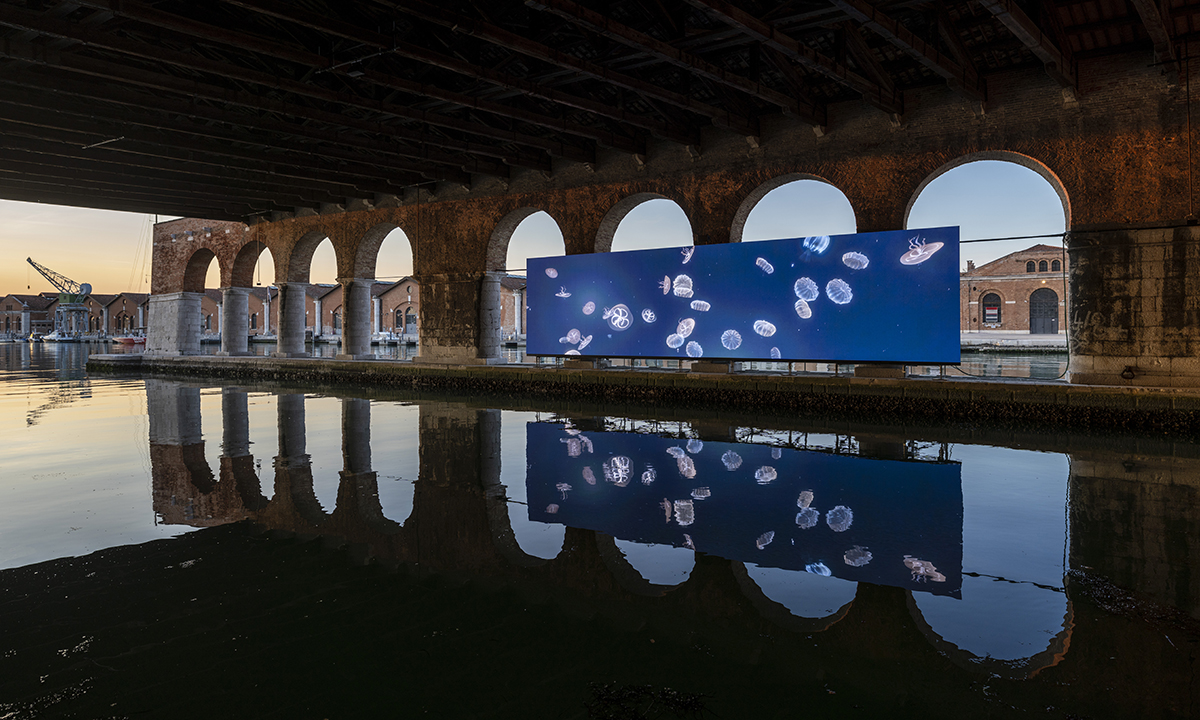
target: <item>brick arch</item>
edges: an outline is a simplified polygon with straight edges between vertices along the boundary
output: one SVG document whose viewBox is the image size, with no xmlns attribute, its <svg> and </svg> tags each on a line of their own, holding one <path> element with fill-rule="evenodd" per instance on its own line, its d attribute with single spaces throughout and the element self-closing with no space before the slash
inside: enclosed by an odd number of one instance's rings
<svg viewBox="0 0 1200 720">
<path fill-rule="evenodd" d="M 611 252 L 612 246 L 616 231 L 621 223 L 628 214 L 641 205 L 651 200 L 663 199 L 672 201 L 683 211 L 693 229 L 693 244 L 695 244 L 695 232 L 692 218 L 681 199 L 661 192 L 651 191 L 642 191 L 625 196 L 612 205 L 601 220 L 594 244 L 594 252 Z"/>
<path fill-rule="evenodd" d="M 507 253 L 512 236 L 522 222 L 538 212 L 547 212 L 541 208 L 530 206 L 525 206 L 510 211 L 504 215 L 494 228 L 488 240 L 485 257 L 485 270 L 490 272 L 504 270 L 507 263 Z"/>
<path fill-rule="evenodd" d="M 210 249 L 206 247 L 199 247 L 189 257 L 185 266 L 182 287 L 183 292 L 203 293 L 205 289 L 205 282 L 209 266 L 215 258 L 222 277 L 226 276 L 220 258 Z"/>
<path fill-rule="evenodd" d="M 978 161 L 997 161 L 1013 163 L 1030 169 L 1043 178 L 1054 190 L 1058 196 L 1062 205 L 1066 228 L 1070 229 L 1072 225 L 1071 203 L 1066 188 L 1057 174 L 1047 165 L 1034 157 L 1017 152 L 1002 150 L 988 150 L 963 155 L 943 164 L 927 176 L 917 187 L 909 199 L 904 211 L 903 226 L 908 228 L 908 221 L 912 209 L 921 194 L 931 182 L 947 172 L 961 166 Z"/>
<path fill-rule="evenodd" d="M 286 270 L 286 278 L 276 277 L 277 282 L 289 282 L 306 283 L 310 282 L 312 258 L 318 246 L 327 239 L 333 239 L 324 229 L 315 229 L 307 232 L 294 242 L 287 255 Z M 342 253 L 338 252 L 337 244 L 333 242 L 339 270 L 342 266 Z M 280 267 L 278 259 L 276 267 Z"/>
<path fill-rule="evenodd" d="M 231 273 L 228 287 L 252 287 L 254 270 L 263 252 L 269 252 L 269 247 L 259 239 L 254 239 L 245 243 L 237 252 L 231 264 Z M 274 253 L 271 253 L 272 265 L 278 277 L 278 267 Z"/>
<path fill-rule="evenodd" d="M 397 223 L 389 220 L 375 225 L 368 229 L 358 241 L 353 260 L 353 277 L 371 279 L 375 278 L 378 258 L 379 253 L 386 238 L 390 233 L 396 230 L 401 230 L 408 239 L 414 270 L 416 266 L 416 256 L 417 250 L 409 233 Z"/>
<path fill-rule="evenodd" d="M 843 191 L 826 178 L 813 174 L 801 172 L 795 172 L 776 176 L 754 188 L 746 197 L 739 206 L 733 218 L 730 228 L 729 242 L 742 242 L 745 224 L 749 216 L 756 206 L 772 191 L 797 181 L 808 180 L 819 182 L 839 190 L 849 203 L 849 199 Z M 851 210 L 854 210 L 853 204 L 851 203 Z"/>
</svg>

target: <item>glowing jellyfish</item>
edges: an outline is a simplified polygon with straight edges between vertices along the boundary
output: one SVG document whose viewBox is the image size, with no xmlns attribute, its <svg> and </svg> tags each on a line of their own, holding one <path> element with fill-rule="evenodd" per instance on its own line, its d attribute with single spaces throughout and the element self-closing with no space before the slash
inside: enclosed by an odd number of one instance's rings
<svg viewBox="0 0 1200 720">
<path fill-rule="evenodd" d="M 850 286 L 843 280 L 836 278 L 827 283 L 826 288 L 826 294 L 829 299 L 837 304 L 843 305 L 849 303 L 853 296 Z"/>
<path fill-rule="evenodd" d="M 632 464 L 630 458 L 626 456 L 614 456 L 609 462 L 614 482 L 622 486 L 628 483 L 632 475 Z"/>
<path fill-rule="evenodd" d="M 721 338 L 722 345 L 729 350 L 734 350 L 741 346 L 742 340 L 741 335 L 735 330 L 730 329 L 725 331 L 722 335 Z"/>
<path fill-rule="evenodd" d="M 770 262 L 765 259 L 761 257 L 757 257 L 755 265 L 762 270 L 767 274 L 772 274 L 774 271 L 774 269 Z"/>
<path fill-rule="evenodd" d="M 556 293 L 556 296 L 562 298 L 568 298 L 572 295 L 564 289 L 566 287 L 560 287 L 560 292 Z"/>
<path fill-rule="evenodd" d="M 703 447 L 703 442 L 697 439 L 689 439 L 686 445 L 687 453 L 696 454 L 702 451 Z"/>
<path fill-rule="evenodd" d="M 804 508 L 809 508 L 814 500 L 814 494 L 810 489 L 800 492 L 797 501 L 797 507 Z"/>
<path fill-rule="evenodd" d="M 676 277 L 673 282 L 673 291 L 675 296 L 685 298 L 691 298 L 693 295 L 693 282 L 691 278 L 685 274 L 681 274 Z"/>
<path fill-rule="evenodd" d="M 831 570 L 822 562 L 818 562 L 816 563 L 808 564 L 805 566 L 805 570 L 810 573 L 828 577 L 832 575 Z"/>
<path fill-rule="evenodd" d="M 579 345 L 578 344 L 578 349 L 581 350 L 585 348 L 591 342 L 593 335 L 588 335 L 582 339 Z"/>
<path fill-rule="evenodd" d="M 567 332 L 567 341 L 571 344 L 577 344 L 581 339 L 581 332 L 577 329 L 573 328 Z"/>
<path fill-rule="evenodd" d="M 761 485 L 768 484 L 776 479 L 777 479 L 777 471 L 772 466 L 762 466 L 755 471 L 755 478 L 757 483 Z"/>
<path fill-rule="evenodd" d="M 733 471 L 739 468 L 742 463 L 742 459 L 740 455 L 732 450 L 728 450 L 722 455 L 721 460 L 728 471 Z"/>
<path fill-rule="evenodd" d="M 911 572 L 912 580 L 919 582 L 929 581 L 940 582 L 946 582 L 945 575 L 937 571 L 935 566 L 931 562 L 918 559 L 905 554 L 903 561 L 905 565 Z"/>
<path fill-rule="evenodd" d="M 801 319 L 809 319 L 812 315 L 812 311 L 808 303 L 802 299 L 798 299 L 795 304 L 794 307 L 797 314 Z"/>
<path fill-rule="evenodd" d="M 673 349 L 677 349 L 683 346 L 685 340 L 682 336 L 673 333 L 667 337 L 666 344 Z"/>
<path fill-rule="evenodd" d="M 582 475 L 585 481 L 590 485 L 596 485 L 596 479 L 593 471 L 590 466 L 583 468 Z"/>
<path fill-rule="evenodd" d="M 835 532 L 843 532 L 851 527 L 853 520 L 853 513 L 851 509 L 842 505 L 836 506 L 826 514 L 826 524 Z"/>
<path fill-rule="evenodd" d="M 633 315 L 627 305 L 623 304 L 619 304 L 611 308 L 606 308 L 602 318 L 607 320 L 609 325 L 613 330 L 622 331 L 629 329 L 633 323 Z"/>
<path fill-rule="evenodd" d="M 559 509 L 559 505 L 555 504 L 549 504 L 546 508 L 546 514 L 556 514 Z"/>
<path fill-rule="evenodd" d="M 677 468 L 679 473 L 682 477 L 690 479 L 696 477 L 696 470 L 694 462 L 690 457 L 685 456 L 677 459 Z"/>
<path fill-rule="evenodd" d="M 695 248 L 684 248 L 681 250 L 682 258 L 683 256 L 682 264 L 687 264 L 692 258 Z"/>
<path fill-rule="evenodd" d="M 810 529 L 816 526 L 820 518 L 820 514 L 815 508 L 805 507 L 797 513 L 795 522 L 799 529 Z"/>
<path fill-rule="evenodd" d="M 769 322 L 764 320 L 758 320 L 754 322 L 753 327 L 754 331 L 761 336 L 766 337 L 772 337 L 776 332 L 776 326 Z"/>
<path fill-rule="evenodd" d="M 843 556 L 845 564 L 854 567 L 862 567 L 868 564 L 873 558 L 872 552 L 861 546 L 855 545 L 854 547 L 846 551 Z"/>
<path fill-rule="evenodd" d="M 674 446 L 667 449 L 667 454 L 676 459 L 682 458 L 686 456 L 684 449 L 677 446 Z"/>
<path fill-rule="evenodd" d="M 781 353 L 778 347 L 772 347 L 769 352 L 770 357 L 774 360 L 778 360 L 781 359 Z"/>
<path fill-rule="evenodd" d="M 561 493 L 563 501 L 567 499 L 567 493 L 573 489 L 571 485 L 567 483 L 556 483 L 556 489 Z"/>
<path fill-rule="evenodd" d="M 699 358 L 703 356 L 703 350 L 701 345 L 695 341 L 689 341 L 686 347 L 685 351 L 688 357 L 695 358 Z"/>
<path fill-rule="evenodd" d="M 560 338 L 559 342 L 562 344 L 570 344 L 570 342 L 569 338 L 564 336 L 564 337 Z"/>
<path fill-rule="evenodd" d="M 580 356 L 581 354 L 579 351 L 575 349 L 570 349 L 572 350 L 567 350 L 564 354 L 564 355 L 571 356 Z"/>
<path fill-rule="evenodd" d="M 842 261 L 849 269 L 860 270 L 866 268 L 869 263 L 869 259 L 863 254 L 856 252 L 847 252 L 842 257 Z"/>
<path fill-rule="evenodd" d="M 759 536 L 756 540 L 756 547 L 760 550 L 764 549 L 767 546 L 773 541 L 775 535 L 774 531 L 769 531 Z"/>
<path fill-rule="evenodd" d="M 648 466 L 641 476 L 641 483 L 647 486 L 651 485 L 656 480 L 657 476 L 656 470 L 652 467 Z"/>
<path fill-rule="evenodd" d="M 559 272 L 555 268 L 549 267 L 545 269 L 545 274 L 550 278 L 557 278 Z"/>
<path fill-rule="evenodd" d="M 926 243 L 917 236 L 910 239 L 909 244 L 909 249 L 900 259 L 901 264 L 906 265 L 915 265 L 920 264 L 927 260 L 945 244 L 941 242 Z"/>
<path fill-rule="evenodd" d="M 646 308 L 641 312 L 641 316 L 644 322 L 649 323 L 654 323 L 657 319 L 655 314 L 650 308 Z"/>
<path fill-rule="evenodd" d="M 664 295 L 670 294 L 672 287 L 672 282 L 669 276 L 664 276 L 664 278 L 660 285 Z"/>
<path fill-rule="evenodd" d="M 681 526 L 688 526 L 694 523 L 695 518 L 693 500 L 676 500 L 674 503 L 675 521 Z"/>
<path fill-rule="evenodd" d="M 777 460 L 781 459 L 782 455 L 782 450 L 777 447 L 771 449 L 771 455 L 772 459 Z"/>
<path fill-rule="evenodd" d="M 710 488 L 705 487 L 694 488 L 691 494 L 694 500 L 701 500 L 711 496 Z"/>
<path fill-rule="evenodd" d="M 706 312 L 710 310 L 711 304 L 705 301 L 699 300 L 693 300 L 690 305 L 692 309 L 702 312 Z"/>
<path fill-rule="evenodd" d="M 695 327 L 695 320 L 690 318 L 684 318 L 678 324 L 677 329 L 677 333 L 680 337 L 685 339 L 690 336 Z"/>
<path fill-rule="evenodd" d="M 798 298 L 807 302 L 811 302 L 817 299 L 820 294 L 818 285 L 810 278 L 806 277 L 802 277 L 795 282 L 794 287 L 794 292 Z"/>
<path fill-rule="evenodd" d="M 830 246 L 830 236 L 810 236 L 805 238 L 802 244 L 804 249 L 815 254 L 822 254 Z"/>
<path fill-rule="evenodd" d="M 596 307 L 595 302 L 589 301 L 582 307 L 582 312 L 586 315 L 591 315 L 595 311 Z"/>
</svg>

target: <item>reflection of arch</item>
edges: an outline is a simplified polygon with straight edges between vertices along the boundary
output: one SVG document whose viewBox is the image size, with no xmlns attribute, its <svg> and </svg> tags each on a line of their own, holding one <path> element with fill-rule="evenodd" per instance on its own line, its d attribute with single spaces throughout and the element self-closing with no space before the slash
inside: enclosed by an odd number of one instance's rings
<svg viewBox="0 0 1200 720">
<path fill-rule="evenodd" d="M 939 652 L 957 665 L 974 673 L 992 674 L 1011 679 L 1032 678 L 1046 668 L 1058 665 L 1064 658 L 1070 646 L 1074 626 L 1073 605 L 1070 599 L 1066 599 L 1066 612 L 1063 623 L 1063 629 L 1052 638 L 1045 649 L 1026 658 L 1017 660 L 981 657 L 945 639 L 932 628 L 918 606 L 914 594 L 910 591 L 906 591 L 907 607 L 919 631 Z"/>
<path fill-rule="evenodd" d="M 746 597 L 764 618 L 780 626 L 802 632 L 818 632 L 826 630 L 846 616 L 853 604 L 853 599 L 838 608 L 833 614 L 819 618 L 810 618 L 794 614 L 788 607 L 770 598 L 750 576 L 745 564 L 732 561 L 731 566 L 739 586 Z M 815 578 L 823 581 L 828 578 Z"/>
<path fill-rule="evenodd" d="M 1014 163 L 1031 170 L 1043 178 L 1054 190 L 1058 196 L 1062 205 L 1066 228 L 1071 228 L 1071 210 L 1069 197 L 1064 186 L 1058 176 L 1046 165 L 1033 157 L 1010 151 L 989 150 L 968 154 L 947 162 L 928 175 L 920 184 L 909 199 L 904 214 L 904 227 L 908 227 L 909 217 L 914 205 L 921 194 L 931 182 L 947 172 L 956 168 L 973 162 L 989 160 Z"/>
<path fill-rule="evenodd" d="M 658 585 L 650 582 L 639 572 L 618 547 L 613 537 L 600 532 L 595 533 L 597 551 L 603 561 L 619 584 L 630 592 L 639 595 L 655 597 L 661 596 L 683 584 L 682 582 L 674 585 Z"/>
<path fill-rule="evenodd" d="M 230 283 L 230 287 L 253 287 L 253 273 L 263 252 L 268 251 L 267 246 L 260 241 L 250 241 L 243 246 L 234 257 Z M 272 262 L 274 268 L 274 257 L 272 253 Z"/>
<path fill-rule="evenodd" d="M 509 514 L 507 487 L 500 481 L 498 476 L 483 478 L 485 486 L 485 493 L 488 521 L 495 547 L 503 557 L 513 564 L 520 567 L 534 567 L 546 564 L 547 560 L 527 553 L 519 544 Z"/>
<path fill-rule="evenodd" d="M 312 259 L 317 247 L 330 236 L 322 230 L 315 230 L 307 233 L 300 238 L 293 247 L 289 257 L 287 275 L 286 282 L 309 283 Z M 341 264 L 341 259 L 338 255 L 337 246 L 333 245 L 339 268 Z"/>
<path fill-rule="evenodd" d="M 182 292 L 203 293 L 205 290 L 206 278 L 210 264 L 216 256 L 209 248 L 198 248 L 188 260 L 185 270 Z M 218 267 L 221 264 L 218 259 Z"/>
<path fill-rule="evenodd" d="M 600 224 L 594 246 L 594 252 L 610 252 L 616 232 L 621 223 L 629 213 L 641 205 L 652 200 L 668 200 L 675 203 L 682 211 L 682 207 L 677 199 L 656 193 L 644 192 L 627 196 L 613 205 L 605 215 Z M 694 226 L 690 217 L 688 217 L 689 227 L 692 227 L 692 241 L 694 244 Z"/>
<path fill-rule="evenodd" d="M 791 173 L 773 178 L 755 188 L 742 202 L 735 214 L 730 229 L 729 242 L 742 242 L 746 222 L 755 207 L 771 192 L 779 188 L 794 182 L 805 180 L 809 180 L 821 183 L 837 189 L 834 185 L 824 178 L 806 173 Z"/>
<path fill-rule="evenodd" d="M 520 224 L 526 219 L 543 210 L 533 207 L 523 207 L 510 212 L 498 222 L 488 241 L 485 260 L 486 264 L 485 271 L 501 271 L 506 269 L 508 249 L 512 236 Z"/>
</svg>

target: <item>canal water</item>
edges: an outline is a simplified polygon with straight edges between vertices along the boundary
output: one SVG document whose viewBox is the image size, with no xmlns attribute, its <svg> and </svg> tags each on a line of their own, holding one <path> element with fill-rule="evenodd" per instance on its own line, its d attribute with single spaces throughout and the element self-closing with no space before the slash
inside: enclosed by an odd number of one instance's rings
<svg viewBox="0 0 1200 720">
<path fill-rule="evenodd" d="M 277 384 L 244 385 L 89 375 L 84 368 L 88 346 L 0 345 L 0 609 L 0 718 L 83 717 L 650 717 L 1188 717 L 1194 714 L 1200 607 L 1197 445 L 1188 438 L 1106 436 L 997 427 L 856 425 L 828 418 L 604 407 Z"/>
</svg>

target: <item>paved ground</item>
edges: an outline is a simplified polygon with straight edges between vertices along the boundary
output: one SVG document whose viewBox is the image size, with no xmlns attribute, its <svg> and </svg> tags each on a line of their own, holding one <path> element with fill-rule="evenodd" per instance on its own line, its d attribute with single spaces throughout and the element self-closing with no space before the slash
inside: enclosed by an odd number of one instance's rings
<svg viewBox="0 0 1200 720">
<path fill-rule="evenodd" d="M 963 348 L 975 348 L 979 347 L 994 348 L 1047 349 L 1057 349 L 1065 351 L 1067 347 L 1066 334 L 1048 335 L 1036 335 L 1012 333 L 990 332 L 961 333 L 961 344 Z"/>
</svg>

